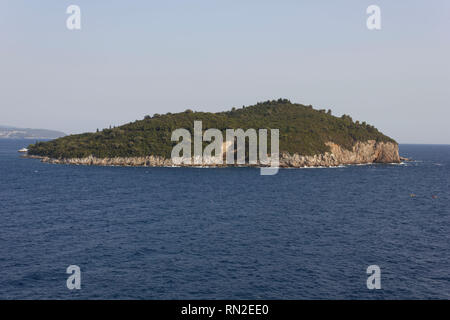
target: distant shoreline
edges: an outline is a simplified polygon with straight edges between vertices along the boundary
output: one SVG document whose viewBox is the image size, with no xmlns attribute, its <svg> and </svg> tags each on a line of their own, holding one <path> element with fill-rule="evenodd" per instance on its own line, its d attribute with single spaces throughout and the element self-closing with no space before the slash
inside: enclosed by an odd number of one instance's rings
<svg viewBox="0 0 450 320">
<path fill-rule="evenodd" d="M 66 136 L 66 134 L 62 132 L 53 130 L 43 129 L 21 128 L 6 126 L 0 126 L 0 139 L 13 139 L 36 140 L 50 140 L 55 139 Z"/>
</svg>

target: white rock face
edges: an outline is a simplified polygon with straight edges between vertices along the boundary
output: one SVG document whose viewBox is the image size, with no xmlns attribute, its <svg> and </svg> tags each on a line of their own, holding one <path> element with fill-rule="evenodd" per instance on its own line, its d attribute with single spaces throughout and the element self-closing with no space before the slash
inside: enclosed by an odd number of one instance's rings
<svg viewBox="0 0 450 320">
<path fill-rule="evenodd" d="M 332 142 L 326 143 L 330 148 L 330 152 L 325 153 L 312 156 L 304 156 L 297 154 L 290 154 L 286 152 L 282 152 L 279 159 L 280 167 L 315 167 L 319 166 L 326 167 L 351 164 L 390 163 L 399 163 L 400 159 L 397 144 L 390 142 L 377 142 L 373 140 L 365 142 L 357 142 L 350 151 Z M 145 157 L 127 157 L 105 158 L 98 158 L 91 156 L 83 158 L 55 159 L 44 157 L 33 157 L 40 158 L 44 162 L 59 164 L 90 165 L 107 166 L 139 166 L 152 167 L 173 166 L 171 159 L 167 159 L 163 157 L 150 155 Z M 228 166 L 225 163 L 221 165 L 210 163 L 205 163 L 201 166 Z M 193 165 L 183 165 L 181 166 L 195 166 Z M 224 149 L 227 149 L 225 144 Z"/>
<path fill-rule="evenodd" d="M 331 148 L 331 152 L 327 152 L 323 154 L 311 156 L 303 156 L 296 154 L 282 153 L 280 160 L 280 167 L 289 167 L 324 166 L 326 167 L 350 164 L 386 163 L 399 163 L 400 159 L 398 151 L 398 145 L 391 142 L 377 142 L 373 140 L 370 140 L 366 142 L 358 142 L 354 145 L 352 150 L 348 150 L 334 143 L 330 142 L 326 143 Z"/>
</svg>

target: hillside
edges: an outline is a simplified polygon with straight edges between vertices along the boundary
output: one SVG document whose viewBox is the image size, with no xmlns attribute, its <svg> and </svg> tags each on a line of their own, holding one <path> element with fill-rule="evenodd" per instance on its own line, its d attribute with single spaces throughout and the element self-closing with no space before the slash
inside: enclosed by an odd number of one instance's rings
<svg viewBox="0 0 450 320">
<path fill-rule="evenodd" d="M 291 154 L 308 155 L 323 154 L 330 151 L 329 141 L 350 151 L 357 142 L 373 140 L 377 142 L 391 142 L 396 144 L 394 140 L 382 134 L 374 127 L 365 123 L 354 122 L 350 116 L 334 117 L 329 110 L 316 110 L 309 106 L 292 103 L 288 100 L 280 99 L 240 108 L 234 108 L 230 111 L 214 113 L 186 111 L 181 113 L 147 116 L 142 120 L 94 133 L 87 133 L 67 136 L 48 142 L 42 142 L 29 146 L 29 155 L 41 156 L 55 159 L 68 158 L 83 158 L 91 156 L 100 158 L 158 156 L 170 158 L 172 148 L 176 143 L 171 141 L 172 131 L 179 128 L 185 128 L 193 132 L 193 121 L 198 120 L 203 121 L 203 129 L 214 128 L 224 130 L 230 128 L 254 129 L 275 128 L 280 129 L 280 152 L 287 152 Z"/>
<path fill-rule="evenodd" d="M 65 133 L 57 131 L 44 129 L 17 128 L 13 127 L 5 126 L 0 126 L 0 139 L 54 139 L 65 136 Z"/>
</svg>

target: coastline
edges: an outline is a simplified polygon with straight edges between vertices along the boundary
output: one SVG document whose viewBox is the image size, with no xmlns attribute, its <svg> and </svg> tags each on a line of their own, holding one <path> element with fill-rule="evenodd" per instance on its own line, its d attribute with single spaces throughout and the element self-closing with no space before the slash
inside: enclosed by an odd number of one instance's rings
<svg viewBox="0 0 450 320">
<path fill-rule="evenodd" d="M 347 165 L 358 165 L 378 163 L 395 164 L 410 160 L 399 156 L 398 149 L 398 144 L 390 142 L 378 142 L 371 140 L 364 142 L 357 142 L 350 151 L 332 142 L 326 143 L 330 148 L 330 152 L 311 156 L 305 156 L 294 153 L 292 155 L 287 152 L 281 152 L 279 159 L 279 168 L 296 168 L 335 167 Z M 25 158 L 40 159 L 42 162 L 54 164 L 84 165 L 107 166 L 138 167 L 268 167 L 259 163 L 255 164 L 235 165 L 237 164 L 212 164 L 208 163 L 198 164 L 188 164 L 174 165 L 171 159 L 160 156 L 127 157 L 99 158 L 92 156 L 81 158 L 64 158 L 58 159 L 42 156 L 28 154 L 23 156 Z"/>
</svg>

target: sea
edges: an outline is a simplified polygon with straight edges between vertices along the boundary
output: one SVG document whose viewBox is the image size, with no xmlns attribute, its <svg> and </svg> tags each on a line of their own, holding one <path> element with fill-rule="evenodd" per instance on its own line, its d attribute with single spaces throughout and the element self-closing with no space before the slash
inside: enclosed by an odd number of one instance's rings
<svg viewBox="0 0 450 320">
<path fill-rule="evenodd" d="M 400 145 L 400 155 L 412 158 L 412 162 L 324 168 L 281 169 L 277 175 L 263 177 L 257 168 L 182 168 L 102 167 L 47 164 L 35 159 L 25 159 L 16 151 L 35 141 L 19 140 L 0 140 L 0 299 L 450 299 L 450 145 Z M 69 289 L 73 273 L 69 266 L 77 266 L 81 289 Z M 379 289 L 368 286 L 374 277 L 369 266 L 376 266 Z"/>
</svg>

